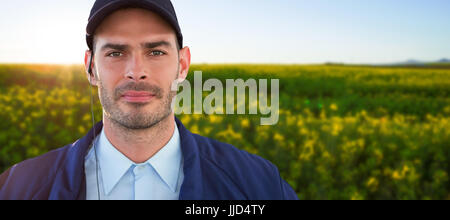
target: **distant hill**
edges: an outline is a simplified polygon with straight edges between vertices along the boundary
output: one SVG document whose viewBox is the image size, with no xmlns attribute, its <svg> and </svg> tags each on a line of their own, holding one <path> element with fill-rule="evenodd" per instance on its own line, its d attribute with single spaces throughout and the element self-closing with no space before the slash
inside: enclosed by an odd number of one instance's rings
<svg viewBox="0 0 450 220">
<path fill-rule="evenodd" d="M 336 62 L 330 61 L 323 63 L 324 65 L 329 66 L 361 66 L 382 67 L 392 67 L 405 68 L 403 67 L 412 68 L 430 68 L 437 69 L 435 68 L 442 69 L 450 69 L 450 59 L 446 58 L 443 58 L 436 61 L 424 61 L 413 59 L 409 59 L 405 61 L 401 62 L 389 63 L 368 64 L 360 63 L 350 63 Z"/>
<path fill-rule="evenodd" d="M 437 62 L 440 63 L 450 63 L 450 59 L 444 58 L 442 59 L 441 59 Z"/>
<path fill-rule="evenodd" d="M 388 63 L 370 64 L 355 64 L 349 63 L 337 62 L 329 61 L 324 63 L 324 65 L 333 66 L 344 66 L 348 65 L 355 66 L 384 66 L 401 67 L 405 66 L 418 67 L 426 67 L 431 66 L 435 67 L 438 66 L 442 66 L 446 68 L 450 68 L 450 59 L 446 58 L 443 58 L 436 61 L 424 61 L 413 59 L 409 59 L 405 61 L 392 63 Z"/>
<path fill-rule="evenodd" d="M 444 58 L 441 59 L 436 61 L 426 62 L 428 61 L 423 61 L 412 59 L 410 59 L 404 62 L 400 62 L 391 64 L 391 66 L 419 66 L 436 65 L 446 65 L 450 64 L 450 59 Z"/>
<path fill-rule="evenodd" d="M 410 59 L 404 62 L 395 63 L 392 65 L 425 65 L 426 63 L 427 62 L 423 62 L 418 60 L 412 59 Z"/>
</svg>

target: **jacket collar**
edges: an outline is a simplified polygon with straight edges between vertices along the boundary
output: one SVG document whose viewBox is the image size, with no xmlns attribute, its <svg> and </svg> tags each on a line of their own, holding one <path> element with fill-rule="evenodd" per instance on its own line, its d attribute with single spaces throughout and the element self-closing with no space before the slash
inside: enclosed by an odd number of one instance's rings
<svg viewBox="0 0 450 220">
<path fill-rule="evenodd" d="M 84 163 L 85 157 L 95 137 L 101 132 L 103 125 L 102 121 L 100 121 L 83 137 L 69 146 L 65 158 L 65 162 L 58 170 L 49 195 L 49 199 L 55 199 L 59 200 L 64 199 L 85 199 L 86 197 L 85 184 L 86 186 Z M 202 198 L 203 191 L 202 178 L 198 145 L 192 133 L 186 129 L 179 119 L 175 116 L 175 121 L 179 131 L 181 148 L 184 160 L 183 168 L 184 176 L 184 180 L 181 186 L 179 200 L 198 200 Z"/>
</svg>

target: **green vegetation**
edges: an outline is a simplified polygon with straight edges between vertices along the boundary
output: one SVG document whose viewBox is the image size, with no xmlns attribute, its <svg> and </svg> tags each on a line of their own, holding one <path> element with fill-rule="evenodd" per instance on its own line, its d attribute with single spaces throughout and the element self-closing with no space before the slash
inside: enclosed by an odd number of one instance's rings
<svg viewBox="0 0 450 220">
<path fill-rule="evenodd" d="M 260 115 L 179 115 L 180 120 L 193 132 L 229 143 L 270 160 L 277 165 L 283 178 L 295 189 L 300 199 L 450 199 L 450 68 L 379 67 L 331 65 L 304 66 L 300 65 L 193 65 L 188 80 L 193 81 L 193 71 L 203 70 L 203 82 L 210 78 L 218 78 L 225 84 L 225 79 L 250 78 L 280 79 L 280 119 L 277 125 L 269 126 L 259 126 Z M 83 66 L 21 65 L 0 65 L 0 166 L 0 172 L 25 159 L 37 156 L 72 142 L 85 135 L 92 124 L 90 113 L 90 97 L 88 84 Z M 101 105 L 96 97 L 95 116 L 97 120 L 101 119 Z"/>
</svg>

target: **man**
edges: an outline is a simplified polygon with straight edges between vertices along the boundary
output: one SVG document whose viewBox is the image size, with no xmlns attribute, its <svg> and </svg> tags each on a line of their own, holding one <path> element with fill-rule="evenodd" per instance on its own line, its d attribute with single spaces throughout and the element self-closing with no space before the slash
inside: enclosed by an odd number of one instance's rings
<svg viewBox="0 0 450 220">
<path fill-rule="evenodd" d="M 122 0 L 97 0 L 92 8 L 87 28 L 87 41 L 89 49 L 84 56 L 88 79 L 91 85 L 98 87 L 100 100 L 103 108 L 103 119 L 92 128 L 87 135 L 73 143 L 33 159 L 27 160 L 12 167 L 0 176 L 0 199 L 190 199 L 218 199 L 222 200 L 249 199 L 297 199 L 295 192 L 281 177 L 276 167 L 269 162 L 259 157 L 237 149 L 233 146 L 190 133 L 176 117 L 171 109 L 171 100 L 176 94 L 171 88 L 172 82 L 185 80 L 190 64 L 190 52 L 188 47 L 183 47 L 182 37 L 173 6 L 169 0 L 126 1 Z"/>
</svg>

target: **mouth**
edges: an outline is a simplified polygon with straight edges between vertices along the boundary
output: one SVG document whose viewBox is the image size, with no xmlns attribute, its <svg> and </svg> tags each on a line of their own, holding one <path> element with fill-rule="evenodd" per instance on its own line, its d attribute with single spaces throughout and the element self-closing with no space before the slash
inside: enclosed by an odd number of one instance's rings
<svg viewBox="0 0 450 220">
<path fill-rule="evenodd" d="M 156 96 L 153 94 L 148 92 L 138 91 L 126 91 L 126 92 L 122 94 L 121 98 L 128 102 L 139 103 L 144 103 L 148 102 L 154 98 Z"/>
</svg>

